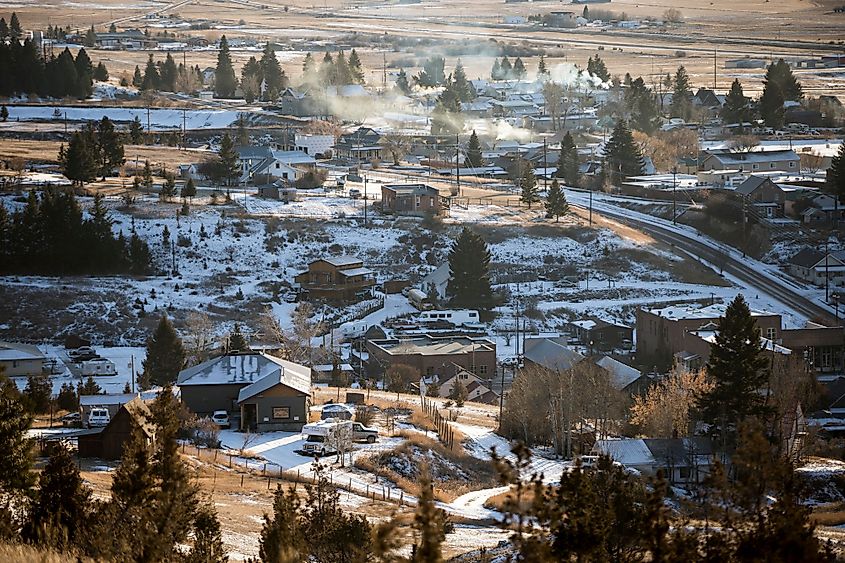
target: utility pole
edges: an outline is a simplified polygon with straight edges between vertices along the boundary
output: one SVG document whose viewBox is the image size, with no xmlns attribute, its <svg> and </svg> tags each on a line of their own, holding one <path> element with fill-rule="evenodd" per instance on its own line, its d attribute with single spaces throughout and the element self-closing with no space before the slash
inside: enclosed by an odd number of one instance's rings
<svg viewBox="0 0 845 563">
<path fill-rule="evenodd" d="M 673 174 L 673 225 L 677 224 L 676 221 L 677 216 L 676 207 L 676 182 L 677 166 L 673 166 L 672 172 Z"/>
<path fill-rule="evenodd" d="M 592 187 L 589 191 L 589 225 L 592 225 L 592 196 L 593 192 Z"/>
<path fill-rule="evenodd" d="M 543 178 L 544 192 L 548 195 L 548 188 L 547 179 L 548 175 L 547 158 L 547 140 L 545 136 L 543 138 L 543 155 L 544 171 Z"/>
<path fill-rule="evenodd" d="M 456 132 L 456 142 L 455 149 L 456 159 L 455 157 L 456 163 L 456 170 L 457 192 L 458 197 L 461 195 L 460 178 L 460 173 L 459 150 L 459 136 Z"/>
<path fill-rule="evenodd" d="M 151 132 L 150 121 L 150 109 L 148 105 L 146 109 L 147 111 L 147 132 L 148 136 Z"/>
<path fill-rule="evenodd" d="M 134 354 L 132 354 L 131 357 L 131 364 L 130 362 L 131 370 L 131 375 L 132 393 L 135 393 L 135 383 L 136 379 L 135 370 L 135 365 Z"/>
<path fill-rule="evenodd" d="M 715 90 L 717 86 L 717 61 L 716 57 L 717 53 L 717 49 L 714 48 L 713 69 L 713 88 L 715 92 Z"/>
<path fill-rule="evenodd" d="M 367 188 L 368 180 L 366 176 L 364 176 L 364 223 L 366 227 L 367 225 L 367 197 L 368 199 Z"/>
</svg>

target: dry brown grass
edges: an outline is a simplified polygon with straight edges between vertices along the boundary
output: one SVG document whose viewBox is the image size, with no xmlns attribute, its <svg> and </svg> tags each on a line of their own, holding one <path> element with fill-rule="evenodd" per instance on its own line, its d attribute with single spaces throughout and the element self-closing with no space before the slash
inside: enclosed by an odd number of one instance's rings
<svg viewBox="0 0 845 563">
<path fill-rule="evenodd" d="M 838 526 L 845 523 L 845 503 L 831 503 L 815 507 L 810 516 L 811 522 L 817 525 L 824 526 Z"/>
<path fill-rule="evenodd" d="M 2 544 L 0 547 L 0 561 L 7 563 L 75 563 L 79 562 L 86 563 L 94 560 L 87 558 L 82 558 L 69 554 L 64 554 L 46 550 L 38 549 L 31 546 L 16 544 Z"/>
</svg>

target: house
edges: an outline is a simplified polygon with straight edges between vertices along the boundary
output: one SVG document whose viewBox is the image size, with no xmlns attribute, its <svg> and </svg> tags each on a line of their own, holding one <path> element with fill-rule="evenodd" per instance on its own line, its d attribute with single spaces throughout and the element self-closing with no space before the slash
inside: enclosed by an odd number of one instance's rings
<svg viewBox="0 0 845 563">
<path fill-rule="evenodd" d="M 476 402 L 488 402 L 494 395 L 496 403 L 498 400 L 498 395 L 489 389 L 490 381 L 481 378 L 469 371 L 462 368 L 458 368 L 456 373 L 448 378 L 444 377 L 439 378 L 438 385 L 439 397 L 451 397 L 458 382 L 462 383 L 467 392 L 467 396 L 466 400 Z M 422 378 L 420 384 L 422 393 L 426 393 L 426 378 Z"/>
<path fill-rule="evenodd" d="M 131 29 L 112 33 L 97 33 L 95 39 L 95 46 L 100 49 L 117 50 L 154 50 L 158 46 L 158 42 L 155 38 L 146 36 L 143 31 L 136 29 Z"/>
<path fill-rule="evenodd" d="M 241 147 L 237 149 L 241 172 L 240 183 L 254 183 L 264 181 L 282 180 L 292 182 L 298 180 L 314 169 L 316 164 L 314 157 L 300 151 L 279 151 L 267 146 L 259 147 Z"/>
<path fill-rule="evenodd" d="M 563 28 L 573 28 L 577 27 L 576 16 L 575 12 L 569 11 L 551 11 L 545 19 L 545 22 L 548 27 Z"/>
<path fill-rule="evenodd" d="M 446 298 L 446 294 L 449 278 L 450 280 L 450 268 L 448 262 L 441 265 L 431 272 L 425 275 L 420 282 L 420 289 L 427 295 L 432 295 L 433 292 L 436 292 L 437 298 L 442 300 Z"/>
<path fill-rule="evenodd" d="M 88 419 L 90 412 L 93 407 L 103 407 L 108 410 L 110 417 L 114 418 L 122 406 L 139 397 L 138 393 L 130 393 L 126 394 L 109 394 L 81 395 L 79 398 L 79 405 L 81 413 L 81 418 L 84 424 Z"/>
<path fill-rule="evenodd" d="M 736 188 L 734 193 L 741 199 L 744 204 L 751 204 L 753 208 L 757 211 L 758 216 L 767 218 L 780 217 L 784 217 L 784 208 L 786 197 L 786 192 L 779 186 L 766 177 L 752 175 Z"/>
<path fill-rule="evenodd" d="M 712 89 L 700 87 L 692 99 L 693 105 L 700 107 L 712 109 L 719 109 L 724 105 L 725 97 L 724 95 L 717 95 Z"/>
<path fill-rule="evenodd" d="M 654 477 L 660 470 L 670 484 L 678 484 L 699 483 L 709 475 L 715 459 L 712 441 L 707 437 L 680 438 L 630 439 L 612 440 L 597 440 L 591 452 L 595 455 L 607 455 L 627 468 L 635 469 L 645 476 Z"/>
<path fill-rule="evenodd" d="M 845 285 L 845 252 L 840 251 L 825 253 L 808 247 L 803 249 L 791 257 L 788 261 L 790 273 L 798 278 L 818 286 L 823 286 L 827 283 L 838 286 Z"/>
<path fill-rule="evenodd" d="M 819 194 L 811 199 L 810 206 L 801 213 L 801 219 L 802 223 L 814 225 L 821 225 L 819 224 L 831 225 L 835 222 L 841 221 L 845 216 L 845 205 L 840 205 L 837 198 L 827 194 Z"/>
<path fill-rule="evenodd" d="M 155 442 L 156 430 L 152 418 L 152 414 L 146 404 L 140 398 L 136 397 L 121 406 L 105 427 L 81 430 L 69 436 L 77 439 L 79 457 L 86 458 L 93 457 L 110 460 L 116 460 L 122 457 L 124 447 L 131 437 L 133 432 L 137 428 L 141 433 L 148 446 Z"/>
<path fill-rule="evenodd" d="M 491 377 L 495 374 L 496 364 L 496 343 L 486 338 L 477 338 L 462 336 L 446 336 L 440 337 L 424 334 L 406 339 L 392 338 L 366 341 L 366 348 L 369 354 L 368 370 L 372 373 L 381 373 L 391 365 L 398 364 L 409 365 L 417 369 L 422 376 L 430 376 L 437 375 L 443 378 L 456 375 L 460 370 L 466 370 L 483 379 Z"/>
<path fill-rule="evenodd" d="M 382 189 L 382 212 L 398 215 L 410 215 L 417 216 L 438 215 L 442 212 L 440 192 L 435 188 L 425 184 L 383 184 Z"/>
<path fill-rule="evenodd" d="M 0 342 L 0 367 L 7 377 L 26 377 L 32 375 L 40 375 L 44 372 L 46 361 L 46 357 L 35 345 L 5 342 Z"/>
<path fill-rule="evenodd" d="M 604 350 L 611 350 L 615 348 L 630 348 L 633 341 L 633 328 L 624 325 L 611 323 L 597 318 L 588 318 L 569 322 L 569 330 L 573 337 L 578 339 L 580 343 L 593 349 Z"/>
<path fill-rule="evenodd" d="M 340 378 L 344 381 L 351 382 L 355 375 L 355 369 L 348 363 L 341 363 L 336 365 L 332 364 L 322 364 L 311 366 L 312 381 L 320 383 L 330 383 L 334 382 L 335 369 Z"/>
<path fill-rule="evenodd" d="M 564 340 L 557 338 L 526 338 L 524 342 L 524 363 L 526 367 L 532 366 L 558 372 L 569 370 L 586 358 L 576 351 L 566 346 Z"/>
<path fill-rule="evenodd" d="M 333 147 L 335 143 L 335 139 L 334 135 L 305 134 L 300 132 L 296 132 L 294 138 L 294 150 L 302 152 L 315 158 L 325 157 L 331 155 Z"/>
<path fill-rule="evenodd" d="M 699 169 L 704 171 L 716 169 L 721 170 L 736 169 L 742 172 L 753 172 L 775 171 L 798 172 L 800 168 L 800 157 L 792 150 L 779 150 L 739 152 L 735 152 L 729 149 L 708 149 L 702 153 L 699 159 Z"/>
<path fill-rule="evenodd" d="M 596 365 L 606 371 L 610 377 L 610 381 L 614 388 L 623 393 L 631 397 L 645 395 L 648 390 L 654 383 L 654 379 L 650 376 L 642 373 L 637 369 L 624 363 L 619 360 L 609 356 L 603 356 L 593 361 Z"/>
<path fill-rule="evenodd" d="M 375 273 L 370 269 L 363 267 L 363 262 L 355 257 L 346 256 L 319 259 L 310 263 L 307 271 L 295 276 L 295 280 L 309 299 L 325 299 L 335 301 L 353 301 L 360 297 L 370 294 L 375 282 Z"/>
<path fill-rule="evenodd" d="M 262 432 L 269 431 L 300 431 L 307 422 L 311 401 L 311 372 L 307 367 L 287 361 L 286 365 L 271 371 L 251 384 L 240 389 L 237 400 L 240 411 L 240 427 L 242 431 L 250 430 Z"/>
<path fill-rule="evenodd" d="M 729 69 L 761 69 L 767 67 L 767 61 L 762 59 L 753 59 L 747 56 L 739 59 L 729 59 L 724 62 L 724 68 Z"/>
<path fill-rule="evenodd" d="M 298 193 L 297 189 L 280 181 L 277 181 L 270 185 L 258 187 L 258 196 L 267 199 L 274 199 L 288 203 L 298 201 L 297 197 Z"/>
<path fill-rule="evenodd" d="M 251 419 L 241 419 L 242 426 L 247 423 L 264 424 L 263 413 L 269 401 L 260 401 L 263 409 L 258 409 L 258 400 L 266 393 L 273 397 L 287 397 L 279 400 L 283 406 L 290 407 L 290 419 L 277 418 L 271 415 L 266 423 L 271 425 L 276 423 L 295 426 L 305 422 L 302 413 L 306 412 L 310 397 L 310 371 L 307 367 L 260 352 L 248 352 L 221 356 L 183 370 L 179 373 L 177 384 L 180 389 L 182 402 L 193 412 L 201 416 L 207 416 L 220 409 L 232 413 L 244 413 L 256 416 Z M 244 389 L 253 386 L 247 394 L 240 393 Z M 277 384 L 290 389 L 276 389 Z M 244 404 L 255 406 L 244 408 Z M 296 421 L 293 416 L 300 416 Z M 260 385 L 252 386 L 261 381 Z"/>
<path fill-rule="evenodd" d="M 285 115 L 304 118 L 305 117 L 324 118 L 328 117 L 326 107 L 326 100 L 325 96 L 315 95 L 308 91 L 301 91 L 288 87 L 283 90 L 279 95 L 276 102 L 279 112 Z"/>
<path fill-rule="evenodd" d="M 523 16 L 513 15 L 506 15 L 502 17 L 502 23 L 507 24 L 522 24 L 526 23 L 527 19 Z"/>
<path fill-rule="evenodd" d="M 343 134 L 334 145 L 336 157 L 360 162 L 374 160 L 372 159 L 382 160 L 384 156 L 385 150 L 382 144 L 382 135 L 374 129 L 366 127 L 360 127 L 355 131 Z"/>
<path fill-rule="evenodd" d="M 653 309 L 639 308 L 636 313 L 636 348 L 640 360 L 664 361 L 668 363 L 674 355 L 687 351 L 689 333 L 696 331 L 716 328 L 727 307 L 725 303 L 716 303 L 706 306 L 694 303 L 673 305 Z M 755 321 L 762 337 L 772 341 L 776 341 L 782 337 L 782 320 L 779 314 L 762 311 L 752 310 L 751 314 Z"/>
</svg>

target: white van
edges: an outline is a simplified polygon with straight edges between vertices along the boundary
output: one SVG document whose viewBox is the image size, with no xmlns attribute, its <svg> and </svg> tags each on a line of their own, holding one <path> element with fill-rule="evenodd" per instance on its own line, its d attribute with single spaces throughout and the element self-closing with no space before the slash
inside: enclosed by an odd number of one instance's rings
<svg viewBox="0 0 845 563">
<path fill-rule="evenodd" d="M 108 425 L 110 421 L 110 415 L 108 409 L 104 407 L 95 407 L 91 409 L 88 417 L 87 424 L 88 428 L 100 427 L 104 427 Z"/>
</svg>

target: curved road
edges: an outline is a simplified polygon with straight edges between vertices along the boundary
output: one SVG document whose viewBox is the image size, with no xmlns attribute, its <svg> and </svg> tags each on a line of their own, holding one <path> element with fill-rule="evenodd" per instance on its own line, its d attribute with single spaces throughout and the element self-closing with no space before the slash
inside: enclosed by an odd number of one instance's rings
<svg viewBox="0 0 845 563">
<path fill-rule="evenodd" d="M 761 272 L 757 260 L 743 257 L 737 250 L 702 236 L 688 228 L 675 226 L 665 220 L 616 206 L 604 199 L 603 195 L 594 195 L 592 209 L 594 214 L 601 215 L 645 233 L 657 240 L 673 246 L 705 261 L 717 267 L 759 291 L 769 295 L 811 320 L 820 320 L 831 327 L 837 324 L 829 308 L 804 296 L 798 291 L 802 287 L 781 277 Z M 588 206 L 588 192 L 567 190 L 567 198 L 571 204 L 586 210 Z"/>
</svg>

